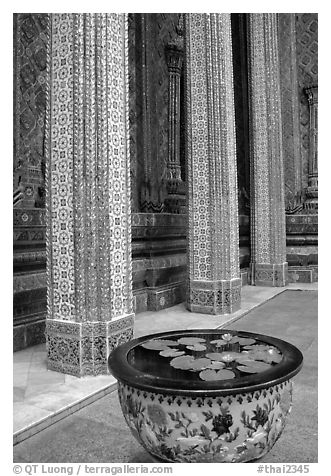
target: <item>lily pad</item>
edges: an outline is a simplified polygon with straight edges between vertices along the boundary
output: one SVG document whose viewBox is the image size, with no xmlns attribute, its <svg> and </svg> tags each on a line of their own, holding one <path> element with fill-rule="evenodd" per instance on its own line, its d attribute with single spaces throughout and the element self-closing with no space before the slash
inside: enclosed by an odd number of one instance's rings
<svg viewBox="0 0 331 476">
<path fill-rule="evenodd" d="M 197 358 L 199 359 L 195 359 L 194 362 L 192 362 L 190 369 L 193 370 L 201 370 L 205 369 L 211 364 L 211 360 L 207 358 Z"/>
<path fill-rule="evenodd" d="M 256 341 L 255 339 L 251 338 L 247 338 L 239 337 L 238 339 L 238 343 L 243 346 L 251 345 L 255 343 Z"/>
<path fill-rule="evenodd" d="M 257 361 L 262 361 L 268 363 L 277 363 L 281 361 L 282 359 L 282 355 L 276 350 L 278 349 L 271 349 L 273 348 L 266 350 L 250 351 L 249 354 L 250 358 L 251 358 Z"/>
<path fill-rule="evenodd" d="M 179 344 L 188 345 L 193 345 L 198 344 L 202 342 L 205 342 L 205 340 L 204 338 L 194 337 L 185 337 L 178 339 L 178 341 Z"/>
<path fill-rule="evenodd" d="M 163 350 L 159 352 L 159 355 L 165 357 L 175 357 L 180 356 L 186 353 L 184 352 L 186 351 L 180 351 L 175 349 L 171 349 L 169 348 L 164 350 Z"/>
<path fill-rule="evenodd" d="M 268 364 L 264 362 L 260 362 L 254 361 L 256 362 L 248 362 L 247 365 L 242 365 L 237 367 L 237 369 L 243 372 L 248 373 L 257 373 L 262 372 L 269 369 L 271 366 Z"/>
<path fill-rule="evenodd" d="M 271 348 L 269 345 L 261 344 L 257 344 L 253 345 L 251 344 L 247 344 L 243 347 L 248 350 L 265 351 Z"/>
<path fill-rule="evenodd" d="M 178 342 L 173 340 L 161 339 L 155 339 L 156 341 L 164 344 L 168 346 L 178 346 Z"/>
<path fill-rule="evenodd" d="M 213 360 L 218 361 L 227 362 L 231 362 L 237 360 L 237 358 L 241 357 L 241 354 L 237 352 L 232 352 L 228 351 L 230 352 L 214 353 L 209 353 L 205 356 Z"/>
<path fill-rule="evenodd" d="M 231 371 L 226 369 L 222 369 L 218 371 L 210 369 L 206 369 L 199 373 L 200 378 L 203 380 L 207 381 L 218 380 L 222 380 L 233 379 L 235 376 L 234 372 Z"/>
<path fill-rule="evenodd" d="M 255 361 L 254 357 L 250 354 L 246 353 L 242 353 L 239 357 L 236 358 L 236 362 L 237 362 L 241 364 L 245 364 L 246 366 L 246 362 L 253 362 Z"/>
<path fill-rule="evenodd" d="M 155 340 L 151 340 L 141 344 L 141 347 L 144 347 L 145 349 L 152 350 L 163 350 L 170 349 L 167 345 L 167 344 L 161 341 Z"/>
<path fill-rule="evenodd" d="M 184 356 L 180 356 L 176 357 L 170 361 L 170 365 L 175 368 L 179 369 L 186 370 L 190 369 L 191 367 L 192 362 L 195 360 L 193 356 L 187 355 L 182 355 Z"/>
<path fill-rule="evenodd" d="M 223 361 L 223 355 L 224 355 L 223 353 L 219 353 L 215 352 L 216 353 L 207 353 L 206 356 L 208 358 L 215 361 Z"/>
<path fill-rule="evenodd" d="M 210 365 L 207 367 L 210 369 L 217 370 L 221 369 L 225 367 L 225 363 L 218 361 L 212 361 Z"/>
<path fill-rule="evenodd" d="M 193 345 L 186 345 L 187 349 L 194 351 L 202 351 L 206 350 L 206 346 L 198 343 L 197 343 Z"/>
</svg>

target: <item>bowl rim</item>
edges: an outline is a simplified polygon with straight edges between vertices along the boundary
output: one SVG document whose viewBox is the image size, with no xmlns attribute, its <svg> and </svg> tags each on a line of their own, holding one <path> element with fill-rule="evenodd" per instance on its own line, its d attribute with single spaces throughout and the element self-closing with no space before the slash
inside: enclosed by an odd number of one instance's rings
<svg viewBox="0 0 331 476">
<path fill-rule="evenodd" d="M 121 382 L 133 387 L 150 392 L 174 395 L 199 396 L 221 396 L 242 393 L 249 393 L 274 386 L 292 378 L 301 370 L 303 363 L 303 356 L 300 350 L 292 344 L 281 339 L 261 334 L 238 330 L 231 330 L 223 329 L 202 329 L 174 330 L 150 334 L 139 337 L 118 346 L 111 352 L 108 358 L 108 367 L 113 376 Z M 220 335 L 228 333 L 236 336 L 254 338 L 268 344 L 277 347 L 282 353 L 283 359 L 271 368 L 265 371 L 233 379 L 218 381 L 196 381 L 165 378 L 142 372 L 128 363 L 128 354 L 135 347 L 151 339 L 197 336 L 208 334 L 214 334 L 216 339 Z"/>
</svg>

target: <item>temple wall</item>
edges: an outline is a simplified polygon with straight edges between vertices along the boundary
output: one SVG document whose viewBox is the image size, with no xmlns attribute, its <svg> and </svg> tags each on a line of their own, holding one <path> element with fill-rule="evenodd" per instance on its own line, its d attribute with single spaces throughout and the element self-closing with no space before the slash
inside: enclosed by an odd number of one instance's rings
<svg viewBox="0 0 331 476">
<path fill-rule="evenodd" d="M 249 139 L 248 108 L 247 51 L 247 46 L 246 37 L 247 33 L 245 15 L 241 14 L 231 14 L 232 32 L 233 71 L 234 85 L 234 97 L 236 128 L 236 143 L 237 165 L 238 187 L 239 227 L 240 253 L 240 267 L 243 268 L 249 266 L 250 258 L 250 162 Z"/>
<path fill-rule="evenodd" d="M 305 282 L 317 281 L 318 237 L 318 217 L 317 203 L 309 204 L 309 197 L 307 191 L 309 183 L 310 119 L 310 109 L 306 88 L 318 86 L 318 15 L 313 13 L 301 13 L 299 14 L 279 14 L 280 57 L 282 102 L 283 138 L 285 182 L 285 196 L 287 243 L 287 259 L 289 266 L 289 279 L 294 282 L 299 280 Z"/>
<path fill-rule="evenodd" d="M 45 195 L 45 160 L 44 139 L 45 135 L 46 85 L 48 80 L 46 72 L 47 26 L 48 15 L 44 14 L 29 14 L 15 14 L 13 18 L 14 30 L 14 141 L 13 174 L 14 214 L 13 218 L 14 236 L 14 316 L 14 349 L 20 348 L 38 343 L 44 340 L 44 324 L 46 309 L 46 285 L 44 277 L 46 263 L 45 244 L 45 221 L 44 217 Z"/>
<path fill-rule="evenodd" d="M 129 14 L 129 97 L 132 233 L 132 273 L 135 311 L 157 310 L 185 301 L 187 266 L 187 215 L 184 207 L 173 214 L 167 203 L 167 180 L 169 109 L 169 74 L 166 55 L 166 44 L 176 40 L 179 14 L 156 13 L 152 14 Z M 46 96 L 46 53 L 48 38 L 48 14 L 15 14 L 14 19 L 14 157 L 13 161 L 14 221 L 14 350 L 42 342 L 44 337 L 46 306 L 46 271 L 44 193 L 45 166 L 44 143 Z M 283 139 L 285 150 L 284 158 L 287 247 L 287 260 L 292 270 L 289 274 L 291 280 L 312 281 L 317 279 L 317 213 L 306 213 L 303 206 L 305 190 L 308 184 L 309 134 L 309 108 L 305 88 L 317 84 L 317 14 L 295 14 L 291 25 L 287 14 L 280 15 L 280 42 L 283 121 L 287 137 Z M 247 99 L 246 31 L 244 16 L 232 15 L 233 56 L 238 176 L 239 230 L 241 279 L 244 284 L 250 280 L 246 268 L 250 258 L 250 183 Z M 184 120 L 181 120 L 180 160 L 182 167 L 182 177 L 185 181 L 183 136 Z M 290 43 L 285 44 L 289 28 L 294 28 Z M 297 85 L 294 89 L 288 76 L 291 70 Z M 180 115 L 184 115 L 183 100 L 180 105 Z M 297 117 L 297 124 L 293 126 L 293 117 Z"/>
<path fill-rule="evenodd" d="M 172 14 L 157 13 L 153 14 L 129 14 L 129 57 L 130 87 L 130 133 L 131 175 L 133 185 L 132 198 L 132 210 L 136 212 L 159 213 L 165 211 L 164 200 L 166 193 L 166 185 L 165 181 L 168 153 L 168 100 L 169 76 L 165 51 L 167 44 L 177 36 L 176 30 L 179 14 Z"/>
</svg>

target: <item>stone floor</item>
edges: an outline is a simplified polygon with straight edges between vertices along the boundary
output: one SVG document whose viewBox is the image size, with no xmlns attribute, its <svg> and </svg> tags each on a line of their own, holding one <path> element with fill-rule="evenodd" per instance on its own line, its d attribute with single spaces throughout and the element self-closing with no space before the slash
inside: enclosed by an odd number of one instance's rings
<svg viewBox="0 0 331 476">
<path fill-rule="evenodd" d="M 76 377 L 66 376 L 46 369 L 45 345 L 40 345 L 14 353 L 14 405 L 13 409 L 14 417 L 14 444 L 18 443 L 43 430 L 97 400 L 100 402 L 94 405 L 102 405 L 102 398 L 116 400 L 115 395 L 116 381 L 112 376 L 86 377 L 80 379 Z M 265 321 L 263 311 L 261 318 L 255 318 L 252 324 L 249 314 L 246 319 L 241 318 L 255 308 L 254 315 L 259 316 L 259 307 L 277 295 L 283 293 L 285 289 L 296 290 L 317 290 L 317 284 L 290 284 L 288 288 L 268 288 L 245 286 L 242 291 L 242 309 L 233 314 L 225 316 L 211 316 L 187 312 L 183 304 L 157 312 L 148 311 L 137 315 L 135 325 L 135 336 L 139 336 L 149 333 L 172 329 L 207 328 L 228 327 L 254 330 L 278 336 L 272 321 Z M 294 310 L 288 309 L 288 323 L 287 329 L 291 335 L 297 331 L 297 337 L 302 339 L 305 333 L 297 316 L 299 310 L 294 306 Z M 279 330 L 279 336 L 286 338 L 284 323 Z M 119 416 L 119 408 L 114 415 L 115 421 Z M 240 322 L 234 323 L 239 318 Z M 269 322 L 269 327 L 265 326 Z"/>
</svg>

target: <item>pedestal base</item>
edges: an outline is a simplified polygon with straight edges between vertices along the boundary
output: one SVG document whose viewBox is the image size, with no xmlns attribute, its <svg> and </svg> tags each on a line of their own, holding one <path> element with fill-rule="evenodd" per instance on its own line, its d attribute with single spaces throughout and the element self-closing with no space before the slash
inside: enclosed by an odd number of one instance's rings
<svg viewBox="0 0 331 476">
<path fill-rule="evenodd" d="M 109 373 L 107 362 L 107 358 L 112 350 L 119 345 L 132 339 L 133 335 L 134 314 L 113 321 L 99 322 L 90 322 L 78 323 L 69 321 L 51 320 L 47 320 L 46 329 L 47 367 L 51 370 L 73 375 L 79 377 L 87 375 L 96 375 Z"/>
<path fill-rule="evenodd" d="M 218 315 L 219 314 L 230 314 L 240 309 L 241 299 L 241 278 L 237 278 L 232 280 L 212 281 L 193 281 L 188 284 L 188 293 L 187 308 L 193 312 Z"/>
<path fill-rule="evenodd" d="M 258 286 L 265 286 L 282 287 L 288 285 L 288 262 L 278 264 L 267 264 L 251 263 L 251 267 L 252 283 Z"/>
</svg>

